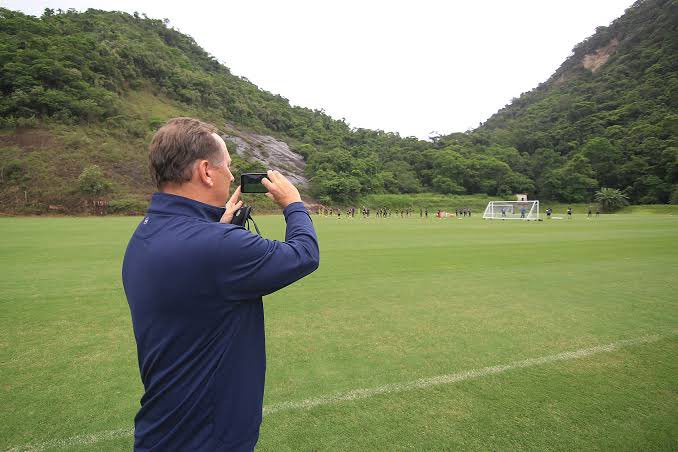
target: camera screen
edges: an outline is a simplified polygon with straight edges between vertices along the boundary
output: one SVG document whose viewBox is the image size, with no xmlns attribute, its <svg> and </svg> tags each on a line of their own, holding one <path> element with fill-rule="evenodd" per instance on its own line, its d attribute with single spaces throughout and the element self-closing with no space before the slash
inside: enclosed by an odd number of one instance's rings
<svg viewBox="0 0 678 452">
<path fill-rule="evenodd" d="M 262 179 L 267 176 L 266 173 L 245 173 L 241 175 L 241 193 L 267 193 L 268 191 L 264 185 L 261 182 Z"/>
</svg>

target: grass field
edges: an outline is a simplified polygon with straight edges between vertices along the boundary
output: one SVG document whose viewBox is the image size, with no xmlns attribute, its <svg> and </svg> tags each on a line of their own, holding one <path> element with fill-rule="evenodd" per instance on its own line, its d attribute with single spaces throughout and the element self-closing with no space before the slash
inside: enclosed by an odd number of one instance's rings
<svg viewBox="0 0 678 452">
<path fill-rule="evenodd" d="M 534 222 L 484 221 L 477 217 L 462 220 L 378 219 L 315 218 L 321 246 L 321 267 L 314 275 L 265 299 L 268 365 L 264 417 L 258 450 L 441 450 L 445 449 L 628 450 L 678 450 L 678 216 L 623 214 L 589 220 L 577 215 L 574 220 Z M 125 245 L 139 218 L 0 218 L 0 449 L 131 450 L 131 428 L 141 390 L 129 312 L 119 278 Z M 280 216 L 261 217 L 257 220 L 265 236 L 281 239 L 285 230 Z"/>
</svg>

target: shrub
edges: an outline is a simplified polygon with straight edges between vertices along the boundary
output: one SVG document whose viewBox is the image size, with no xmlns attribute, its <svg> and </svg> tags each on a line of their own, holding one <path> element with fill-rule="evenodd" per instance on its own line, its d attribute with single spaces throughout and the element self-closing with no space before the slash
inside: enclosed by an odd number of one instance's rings
<svg viewBox="0 0 678 452">
<path fill-rule="evenodd" d="M 81 192 L 93 198 L 96 198 L 109 192 L 111 188 L 111 184 L 105 177 L 101 169 L 98 165 L 90 165 L 84 169 L 78 178 L 78 186 Z"/>
<path fill-rule="evenodd" d="M 140 215 L 144 214 L 147 208 L 147 202 L 136 199 L 130 198 L 123 198 L 119 199 L 111 200 L 108 205 L 108 212 L 115 214 Z"/>
</svg>

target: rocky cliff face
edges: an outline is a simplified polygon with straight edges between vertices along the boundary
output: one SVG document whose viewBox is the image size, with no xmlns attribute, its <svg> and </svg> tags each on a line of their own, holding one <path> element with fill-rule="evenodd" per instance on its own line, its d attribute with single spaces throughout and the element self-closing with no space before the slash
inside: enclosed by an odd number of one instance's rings
<svg viewBox="0 0 678 452">
<path fill-rule="evenodd" d="M 237 155 L 250 160 L 254 159 L 262 163 L 269 168 L 274 170 L 278 170 L 292 181 L 299 188 L 308 189 L 308 180 L 305 175 L 305 162 L 302 156 L 292 151 L 286 143 L 271 136 L 253 133 L 240 130 L 229 124 L 225 124 L 224 129 L 226 132 L 223 137 L 227 144 L 234 144 Z"/>
</svg>

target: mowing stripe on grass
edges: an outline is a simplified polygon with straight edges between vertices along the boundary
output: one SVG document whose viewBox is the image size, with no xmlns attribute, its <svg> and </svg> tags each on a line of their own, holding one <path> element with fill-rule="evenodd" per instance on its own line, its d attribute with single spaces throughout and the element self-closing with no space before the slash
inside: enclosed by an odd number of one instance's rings
<svg viewBox="0 0 678 452">
<path fill-rule="evenodd" d="M 604 345 L 519 361 L 511 363 L 415 380 L 409 382 L 389 384 L 373 388 L 359 389 L 304 400 L 296 402 L 284 402 L 263 407 L 263 412 L 265 416 L 284 411 L 297 410 L 307 410 L 315 407 L 369 398 L 375 396 L 426 388 L 480 378 L 513 370 L 586 357 L 602 353 L 614 351 L 629 346 L 652 343 L 668 337 L 676 335 L 678 331 L 673 331 L 663 336 L 659 335 L 650 335 L 632 339 L 621 340 Z M 133 436 L 133 429 L 127 428 L 81 435 L 29 445 L 13 447 L 7 452 L 32 451 L 36 452 L 44 450 L 88 445 L 103 441 Z"/>
</svg>

